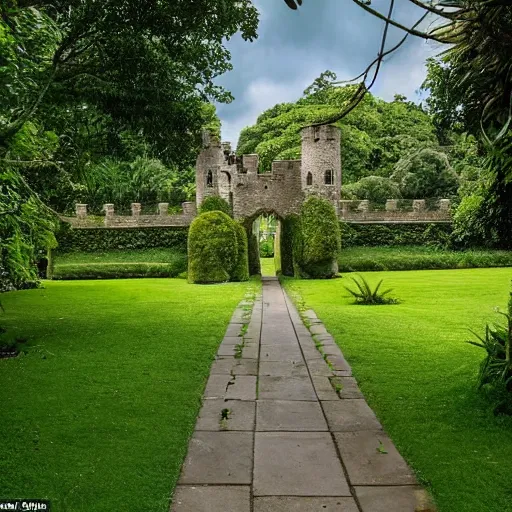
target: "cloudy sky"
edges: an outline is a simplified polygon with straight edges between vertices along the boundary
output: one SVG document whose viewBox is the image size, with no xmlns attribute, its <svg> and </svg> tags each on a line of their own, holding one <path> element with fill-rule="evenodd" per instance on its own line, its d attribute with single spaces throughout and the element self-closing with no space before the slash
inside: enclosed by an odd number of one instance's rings
<svg viewBox="0 0 512 512">
<path fill-rule="evenodd" d="M 334 71 L 340 81 L 358 76 L 377 55 L 384 24 L 349 0 L 304 0 L 304 5 L 297 11 L 288 10 L 283 0 L 253 0 L 260 12 L 259 38 L 253 43 L 245 42 L 238 35 L 226 43 L 232 54 L 233 70 L 216 81 L 232 92 L 236 100 L 228 105 L 218 105 L 217 109 L 222 122 L 222 138 L 236 144 L 240 130 L 246 126 L 254 124 L 258 115 L 277 103 L 297 100 L 307 86 L 326 69 Z M 388 58 L 373 89 L 374 94 L 389 101 L 398 92 L 418 102 L 417 91 L 425 76 L 425 59 L 437 53 L 435 45 L 418 38 L 410 37 L 407 43 L 397 52 Z M 423 12 L 406 0 L 396 0 L 395 20 L 412 26 Z M 392 46 L 403 36 L 399 30 L 391 30 L 387 45 Z M 382 11 L 388 11 L 388 0 L 373 0 L 372 7 Z"/>
</svg>

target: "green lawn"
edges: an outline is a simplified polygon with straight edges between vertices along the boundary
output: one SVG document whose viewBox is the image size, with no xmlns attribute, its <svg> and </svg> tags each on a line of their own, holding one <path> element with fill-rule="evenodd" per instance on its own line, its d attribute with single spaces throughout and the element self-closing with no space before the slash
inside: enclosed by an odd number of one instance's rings
<svg viewBox="0 0 512 512">
<path fill-rule="evenodd" d="M 425 246 L 398 246 L 396 247 L 356 247 L 342 249 L 338 260 L 340 272 L 362 271 L 413 270 L 471 268 L 499 267 L 512 266 L 512 251 L 484 250 L 476 250 L 456 251 Z"/>
<path fill-rule="evenodd" d="M 276 274 L 275 266 L 275 262 L 274 258 L 260 258 L 261 270 L 262 276 L 275 276 Z"/>
<path fill-rule="evenodd" d="M 193 286 L 183 280 L 149 280 L 45 282 L 45 289 L 6 293 L 1 296 L 6 312 L 0 319 L 11 334 L 28 337 L 27 355 L 0 361 L 0 399 L 3 407 L 0 416 L 0 498 L 47 498 L 52 500 L 54 512 L 168 511 L 170 498 L 192 433 L 210 366 L 235 306 L 256 283 Z"/>
<path fill-rule="evenodd" d="M 394 288 L 394 295 L 402 300 L 402 304 L 385 306 L 352 305 L 342 285 L 350 283 L 348 277 L 327 281 L 307 281 L 285 280 L 286 286 L 299 292 L 306 304 L 313 307 L 342 348 L 366 397 L 401 452 L 415 469 L 420 479 L 429 486 L 442 512 L 512 512 L 512 417 L 494 417 L 490 403 L 475 388 L 478 366 L 484 355 L 482 350 L 464 343 L 469 338 L 468 327 L 481 332 L 487 320 L 496 321 L 495 306 L 505 309 L 512 275 L 512 269 L 473 269 L 461 270 L 378 273 L 363 274 L 374 284 L 381 278 L 385 279 L 384 285 Z"/>
</svg>

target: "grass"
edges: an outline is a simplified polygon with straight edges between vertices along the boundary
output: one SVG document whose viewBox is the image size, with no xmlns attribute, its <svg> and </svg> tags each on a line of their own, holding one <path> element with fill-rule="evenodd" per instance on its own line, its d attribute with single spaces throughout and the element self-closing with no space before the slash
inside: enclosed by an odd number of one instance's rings
<svg viewBox="0 0 512 512">
<path fill-rule="evenodd" d="M 370 306 L 353 305 L 343 286 L 346 279 L 323 281 L 285 280 L 286 286 L 295 290 L 301 295 L 306 305 L 313 308 L 336 340 L 351 364 L 362 391 L 400 451 L 412 465 L 421 481 L 429 487 L 438 504 L 440 512 L 503 512 L 512 510 L 512 417 L 492 415 L 492 402 L 476 390 L 479 365 L 484 356 L 483 351 L 464 342 L 472 337 L 467 328 L 482 332 L 486 321 L 501 321 L 493 310 L 497 305 L 505 310 L 512 273 L 512 269 L 472 269 L 458 270 L 362 274 L 373 284 L 384 277 L 384 282 L 402 302 L 398 305 Z"/>
<path fill-rule="evenodd" d="M 0 416 L 0 494 L 4 497 L 50 498 L 54 512 L 168 511 L 170 498 L 179 474 L 200 405 L 200 400 L 214 355 L 236 305 L 255 283 L 194 286 L 183 280 L 44 282 L 45 289 L 6 293 L 1 296 L 6 311 L 1 323 L 13 335 L 28 337 L 27 354 L 14 359 L 0 360 L 0 399 L 3 407 Z"/>
<path fill-rule="evenodd" d="M 398 247 L 356 247 L 343 249 L 338 260 L 340 272 L 365 271 L 419 270 L 436 269 L 479 268 L 512 266 L 512 251 L 480 250 L 456 251 L 418 246 L 402 246 Z"/>
<path fill-rule="evenodd" d="M 55 255 L 53 279 L 104 279 L 138 277 L 175 277 L 187 270 L 187 257 L 186 253 L 170 249 L 144 249 L 146 250 L 115 251 L 92 253 L 75 252 Z"/>
<path fill-rule="evenodd" d="M 260 258 L 260 260 L 262 276 L 275 276 L 276 274 L 275 265 L 275 261 L 273 257 L 271 258 Z"/>
</svg>

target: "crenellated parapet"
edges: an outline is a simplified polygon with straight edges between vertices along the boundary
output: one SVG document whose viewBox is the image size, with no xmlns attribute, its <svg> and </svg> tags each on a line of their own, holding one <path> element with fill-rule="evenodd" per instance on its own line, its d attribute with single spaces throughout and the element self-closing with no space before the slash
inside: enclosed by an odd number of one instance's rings
<svg viewBox="0 0 512 512">
<path fill-rule="evenodd" d="M 186 202 L 182 204 L 182 213 L 169 215 L 168 211 L 169 203 L 159 203 L 154 214 L 142 214 L 142 207 L 141 203 L 131 203 L 131 215 L 117 215 L 115 211 L 115 206 L 112 202 L 103 206 L 104 216 L 99 216 L 89 215 L 86 204 L 75 204 L 76 217 L 62 216 L 61 220 L 69 223 L 75 228 L 87 229 L 108 228 L 172 227 L 188 227 L 197 214 L 196 204 L 193 202 Z"/>
<path fill-rule="evenodd" d="M 350 223 L 412 223 L 416 222 L 421 223 L 448 223 L 452 222 L 451 207 L 451 201 L 448 199 L 432 200 L 418 199 L 414 200 L 388 199 L 384 205 L 371 203 L 367 200 L 340 200 L 340 219 Z"/>
</svg>

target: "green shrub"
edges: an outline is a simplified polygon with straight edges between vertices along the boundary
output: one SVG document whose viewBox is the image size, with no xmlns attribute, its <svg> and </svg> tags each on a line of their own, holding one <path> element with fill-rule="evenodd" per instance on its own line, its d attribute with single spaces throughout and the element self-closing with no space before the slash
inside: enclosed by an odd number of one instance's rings
<svg viewBox="0 0 512 512">
<path fill-rule="evenodd" d="M 280 260 L 280 269 L 282 274 L 286 276 L 294 276 L 294 260 L 293 262 L 294 239 L 300 235 L 299 230 L 299 216 L 292 214 L 281 220 L 281 231 L 279 252 Z"/>
<path fill-rule="evenodd" d="M 374 203 L 384 204 L 387 199 L 396 199 L 401 198 L 401 194 L 397 183 L 396 183 L 389 178 L 378 176 L 369 176 L 363 178 L 357 182 L 349 184 L 344 186 L 345 191 L 344 193 L 345 197 L 354 197 L 354 199 L 364 200 L 368 200 Z"/>
<path fill-rule="evenodd" d="M 69 224 L 63 223 L 61 229 L 57 235 L 58 251 L 62 253 L 71 252 L 101 252 L 115 250 L 125 250 L 155 248 L 160 247 L 177 249 L 185 253 L 187 249 L 187 242 L 188 228 L 182 227 L 158 227 L 113 229 L 109 228 L 87 229 L 81 229 L 71 228 Z"/>
<path fill-rule="evenodd" d="M 462 198 L 460 203 L 454 212 L 453 221 L 454 228 L 453 231 L 453 239 L 455 244 L 462 247 L 467 247 L 484 246 L 487 238 L 482 221 L 483 217 L 482 213 L 482 209 L 484 201 L 483 197 L 477 194 L 473 194 Z"/>
<path fill-rule="evenodd" d="M 340 236 L 339 222 L 334 208 L 329 201 L 315 197 L 311 197 L 304 202 L 301 210 L 300 225 L 300 238 L 294 241 L 295 248 L 294 253 L 295 263 L 302 277 L 317 278 L 330 278 L 338 273 L 337 258 L 340 248 Z"/>
<path fill-rule="evenodd" d="M 413 224 L 358 224 L 341 222 L 341 226 L 342 248 L 362 246 L 366 247 L 385 246 L 401 246 L 424 245 L 445 246 L 449 244 L 450 237 L 452 230 L 451 224 L 447 223 Z"/>
<path fill-rule="evenodd" d="M 356 284 L 356 290 L 343 286 L 355 299 L 355 304 L 366 305 L 379 305 L 394 304 L 398 303 L 398 299 L 388 297 L 388 294 L 393 290 L 391 289 L 380 291 L 383 280 L 381 279 L 373 290 L 367 280 L 363 276 L 358 276 L 359 280 L 354 277 L 349 278 Z"/>
<path fill-rule="evenodd" d="M 259 253 L 259 245 L 257 236 L 252 231 L 252 224 L 249 229 L 246 229 L 248 240 L 248 245 L 249 269 L 250 275 L 257 275 L 261 274 L 261 269 Z"/>
<path fill-rule="evenodd" d="M 260 257 L 263 258 L 269 258 L 274 257 L 274 240 L 272 239 L 268 239 L 260 242 L 259 247 Z"/>
<path fill-rule="evenodd" d="M 199 215 L 192 223 L 189 230 L 188 247 L 188 278 L 191 283 L 217 283 L 229 281 L 236 266 L 239 255 L 237 243 L 237 229 L 232 219 L 225 213 L 216 210 Z"/>
<path fill-rule="evenodd" d="M 482 361 L 479 374 L 479 387 L 488 386 L 495 392 L 499 399 L 495 412 L 506 412 L 512 415 L 512 291 L 508 303 L 508 313 L 501 313 L 506 319 L 505 323 L 501 325 L 486 325 L 485 334 L 481 336 L 474 332 L 473 333 L 479 341 L 468 341 L 468 343 L 484 349 L 487 353 L 486 358 Z"/>
<path fill-rule="evenodd" d="M 79 264 L 69 264 L 57 265 L 54 270 L 53 275 L 54 280 L 107 279 L 148 278 L 171 278 L 176 277 L 186 269 L 186 258 L 183 258 L 180 265 L 169 263 L 159 263 L 155 262 L 143 263 L 126 262 Z"/>
<path fill-rule="evenodd" d="M 249 278 L 248 244 L 247 233 L 243 225 L 238 222 L 233 220 L 233 223 L 236 229 L 237 239 L 237 245 L 238 255 L 236 264 L 231 276 L 231 281 L 247 281 Z"/>
<path fill-rule="evenodd" d="M 220 211 L 230 216 L 232 216 L 231 208 L 227 201 L 222 198 L 218 196 L 209 196 L 204 199 L 199 209 L 199 213 L 201 214 L 213 211 Z"/>
<path fill-rule="evenodd" d="M 474 250 L 466 251 L 454 251 L 425 246 L 400 246 L 396 247 L 376 247 L 372 248 L 356 247 L 341 250 L 338 260 L 340 272 L 392 271 L 417 270 L 427 270 L 468 268 L 499 267 L 512 266 L 512 251 L 496 251 L 492 250 L 478 251 Z"/>
</svg>

